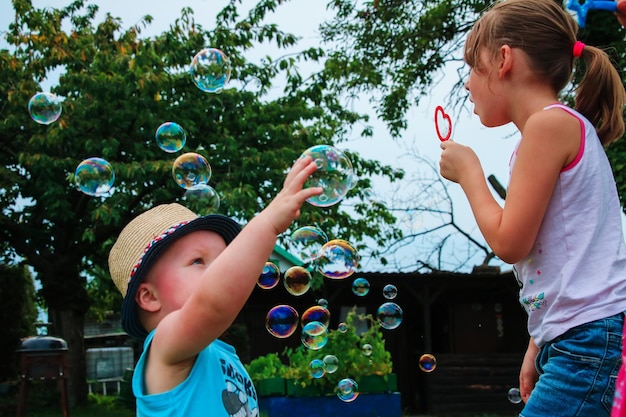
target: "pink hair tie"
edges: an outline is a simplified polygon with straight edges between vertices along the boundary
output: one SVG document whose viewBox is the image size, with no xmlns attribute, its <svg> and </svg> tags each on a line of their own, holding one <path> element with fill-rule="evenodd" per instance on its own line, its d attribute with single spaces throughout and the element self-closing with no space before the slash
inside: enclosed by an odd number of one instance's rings
<svg viewBox="0 0 626 417">
<path fill-rule="evenodd" d="M 574 44 L 573 49 L 573 54 L 574 58 L 578 58 L 581 57 L 585 45 L 584 43 L 580 41 L 576 41 Z"/>
</svg>

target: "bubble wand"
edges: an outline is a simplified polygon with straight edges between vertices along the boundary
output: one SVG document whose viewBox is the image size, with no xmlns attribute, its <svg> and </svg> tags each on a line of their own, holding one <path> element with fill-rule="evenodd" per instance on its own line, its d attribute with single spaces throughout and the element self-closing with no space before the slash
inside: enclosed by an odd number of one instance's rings
<svg viewBox="0 0 626 417">
<path fill-rule="evenodd" d="M 589 10 L 604 10 L 608 11 L 617 12 L 617 2 L 613 1 L 603 0 L 582 0 L 582 2 L 579 0 L 568 0 L 567 8 L 576 13 L 578 19 L 578 23 L 580 28 L 584 28 L 585 26 L 587 14 Z"/>
<path fill-rule="evenodd" d="M 451 136 L 452 132 L 452 122 L 450 117 L 444 110 L 440 105 L 436 107 L 434 117 L 436 132 L 441 142 L 448 140 Z"/>
</svg>

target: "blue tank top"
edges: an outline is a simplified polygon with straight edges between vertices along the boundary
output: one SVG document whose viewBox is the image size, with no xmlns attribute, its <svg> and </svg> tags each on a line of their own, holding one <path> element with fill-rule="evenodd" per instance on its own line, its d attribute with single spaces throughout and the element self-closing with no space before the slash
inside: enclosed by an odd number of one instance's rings
<svg viewBox="0 0 626 417">
<path fill-rule="evenodd" d="M 144 343 L 144 350 L 135 368 L 132 384 L 134 394 L 137 401 L 137 417 L 158 417 L 204 417 L 259 416 L 257 395 L 251 380 L 233 347 L 217 339 L 200 352 L 194 365 L 187 378 L 172 390 L 156 394 L 145 394 L 144 379 L 146 360 L 154 334 L 154 329 L 148 336 Z"/>
</svg>

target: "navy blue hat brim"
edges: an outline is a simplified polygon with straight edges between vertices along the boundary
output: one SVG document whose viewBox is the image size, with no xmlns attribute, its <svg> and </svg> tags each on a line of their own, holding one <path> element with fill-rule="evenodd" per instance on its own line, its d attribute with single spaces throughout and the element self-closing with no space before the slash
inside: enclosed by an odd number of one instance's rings
<svg viewBox="0 0 626 417">
<path fill-rule="evenodd" d="M 216 232 L 222 237 L 227 245 L 231 243 L 241 230 L 241 226 L 231 218 L 222 215 L 212 214 L 203 217 L 199 217 L 180 227 L 164 238 L 154 244 L 150 248 L 144 255 L 141 263 L 129 283 L 127 291 L 123 301 L 121 312 L 121 324 L 125 332 L 132 336 L 142 340 L 146 338 L 148 333 L 140 321 L 137 314 L 137 306 L 135 300 L 135 296 L 140 284 L 144 281 L 147 274 L 155 262 L 164 251 L 177 240 L 190 233 L 203 230 Z"/>
</svg>

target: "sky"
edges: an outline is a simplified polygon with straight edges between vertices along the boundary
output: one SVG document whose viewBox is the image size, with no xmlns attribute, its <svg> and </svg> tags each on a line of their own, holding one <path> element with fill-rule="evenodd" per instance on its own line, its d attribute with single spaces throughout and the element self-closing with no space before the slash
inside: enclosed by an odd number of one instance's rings
<svg viewBox="0 0 626 417">
<path fill-rule="evenodd" d="M 339 148 L 358 152 L 364 158 L 378 160 L 395 168 L 403 168 L 409 179 L 415 168 L 415 160 L 407 155 L 407 149 L 413 149 L 426 158 L 438 163 L 440 151 L 433 120 L 436 106 L 445 104 L 447 95 L 458 76 L 456 71 L 442 71 L 440 82 L 432 90 L 430 95 L 422 99 L 420 105 L 410 110 L 408 115 L 409 125 L 400 139 L 392 139 L 383 123 L 373 119 L 374 135 L 370 138 L 360 138 L 356 129 L 354 137 L 340 144 Z M 152 36 L 162 33 L 179 16 L 182 8 L 191 7 L 194 11 L 196 21 L 209 29 L 213 24 L 215 15 L 227 3 L 223 0 L 182 0 L 178 1 L 150 0 L 107 0 L 98 2 L 100 9 L 99 22 L 106 11 L 121 19 L 125 28 L 135 24 L 148 14 L 153 17 L 153 22 L 142 32 L 142 36 Z M 471 108 L 458 115 L 451 114 L 453 125 L 452 140 L 472 146 L 482 162 L 486 177 L 493 173 L 505 186 L 508 180 L 508 160 L 519 137 L 513 125 L 487 129 L 480 124 L 478 117 L 471 114 Z M 290 0 L 278 7 L 276 13 L 268 19 L 268 23 L 277 23 L 281 30 L 293 33 L 302 38 L 295 49 L 320 45 L 321 39 L 318 32 L 318 25 L 332 14 L 325 7 L 326 1 Z M 478 240 L 483 241 L 477 229 L 468 204 L 459 186 L 450 183 L 448 188 L 455 207 L 455 219 L 465 231 L 469 232 Z M 10 0 L 0 0 L 0 31 L 6 30 L 14 15 Z M 377 200 L 384 202 L 390 198 L 395 188 L 382 181 L 377 181 L 372 188 Z M 32 0 L 34 7 L 61 7 L 69 4 L 71 0 Z M 256 0 L 243 0 L 242 12 L 256 4 Z M 258 57 L 264 56 L 268 51 L 253 51 L 251 59 L 258 53 Z M 361 103 L 364 112 L 370 108 L 367 103 Z"/>
</svg>

